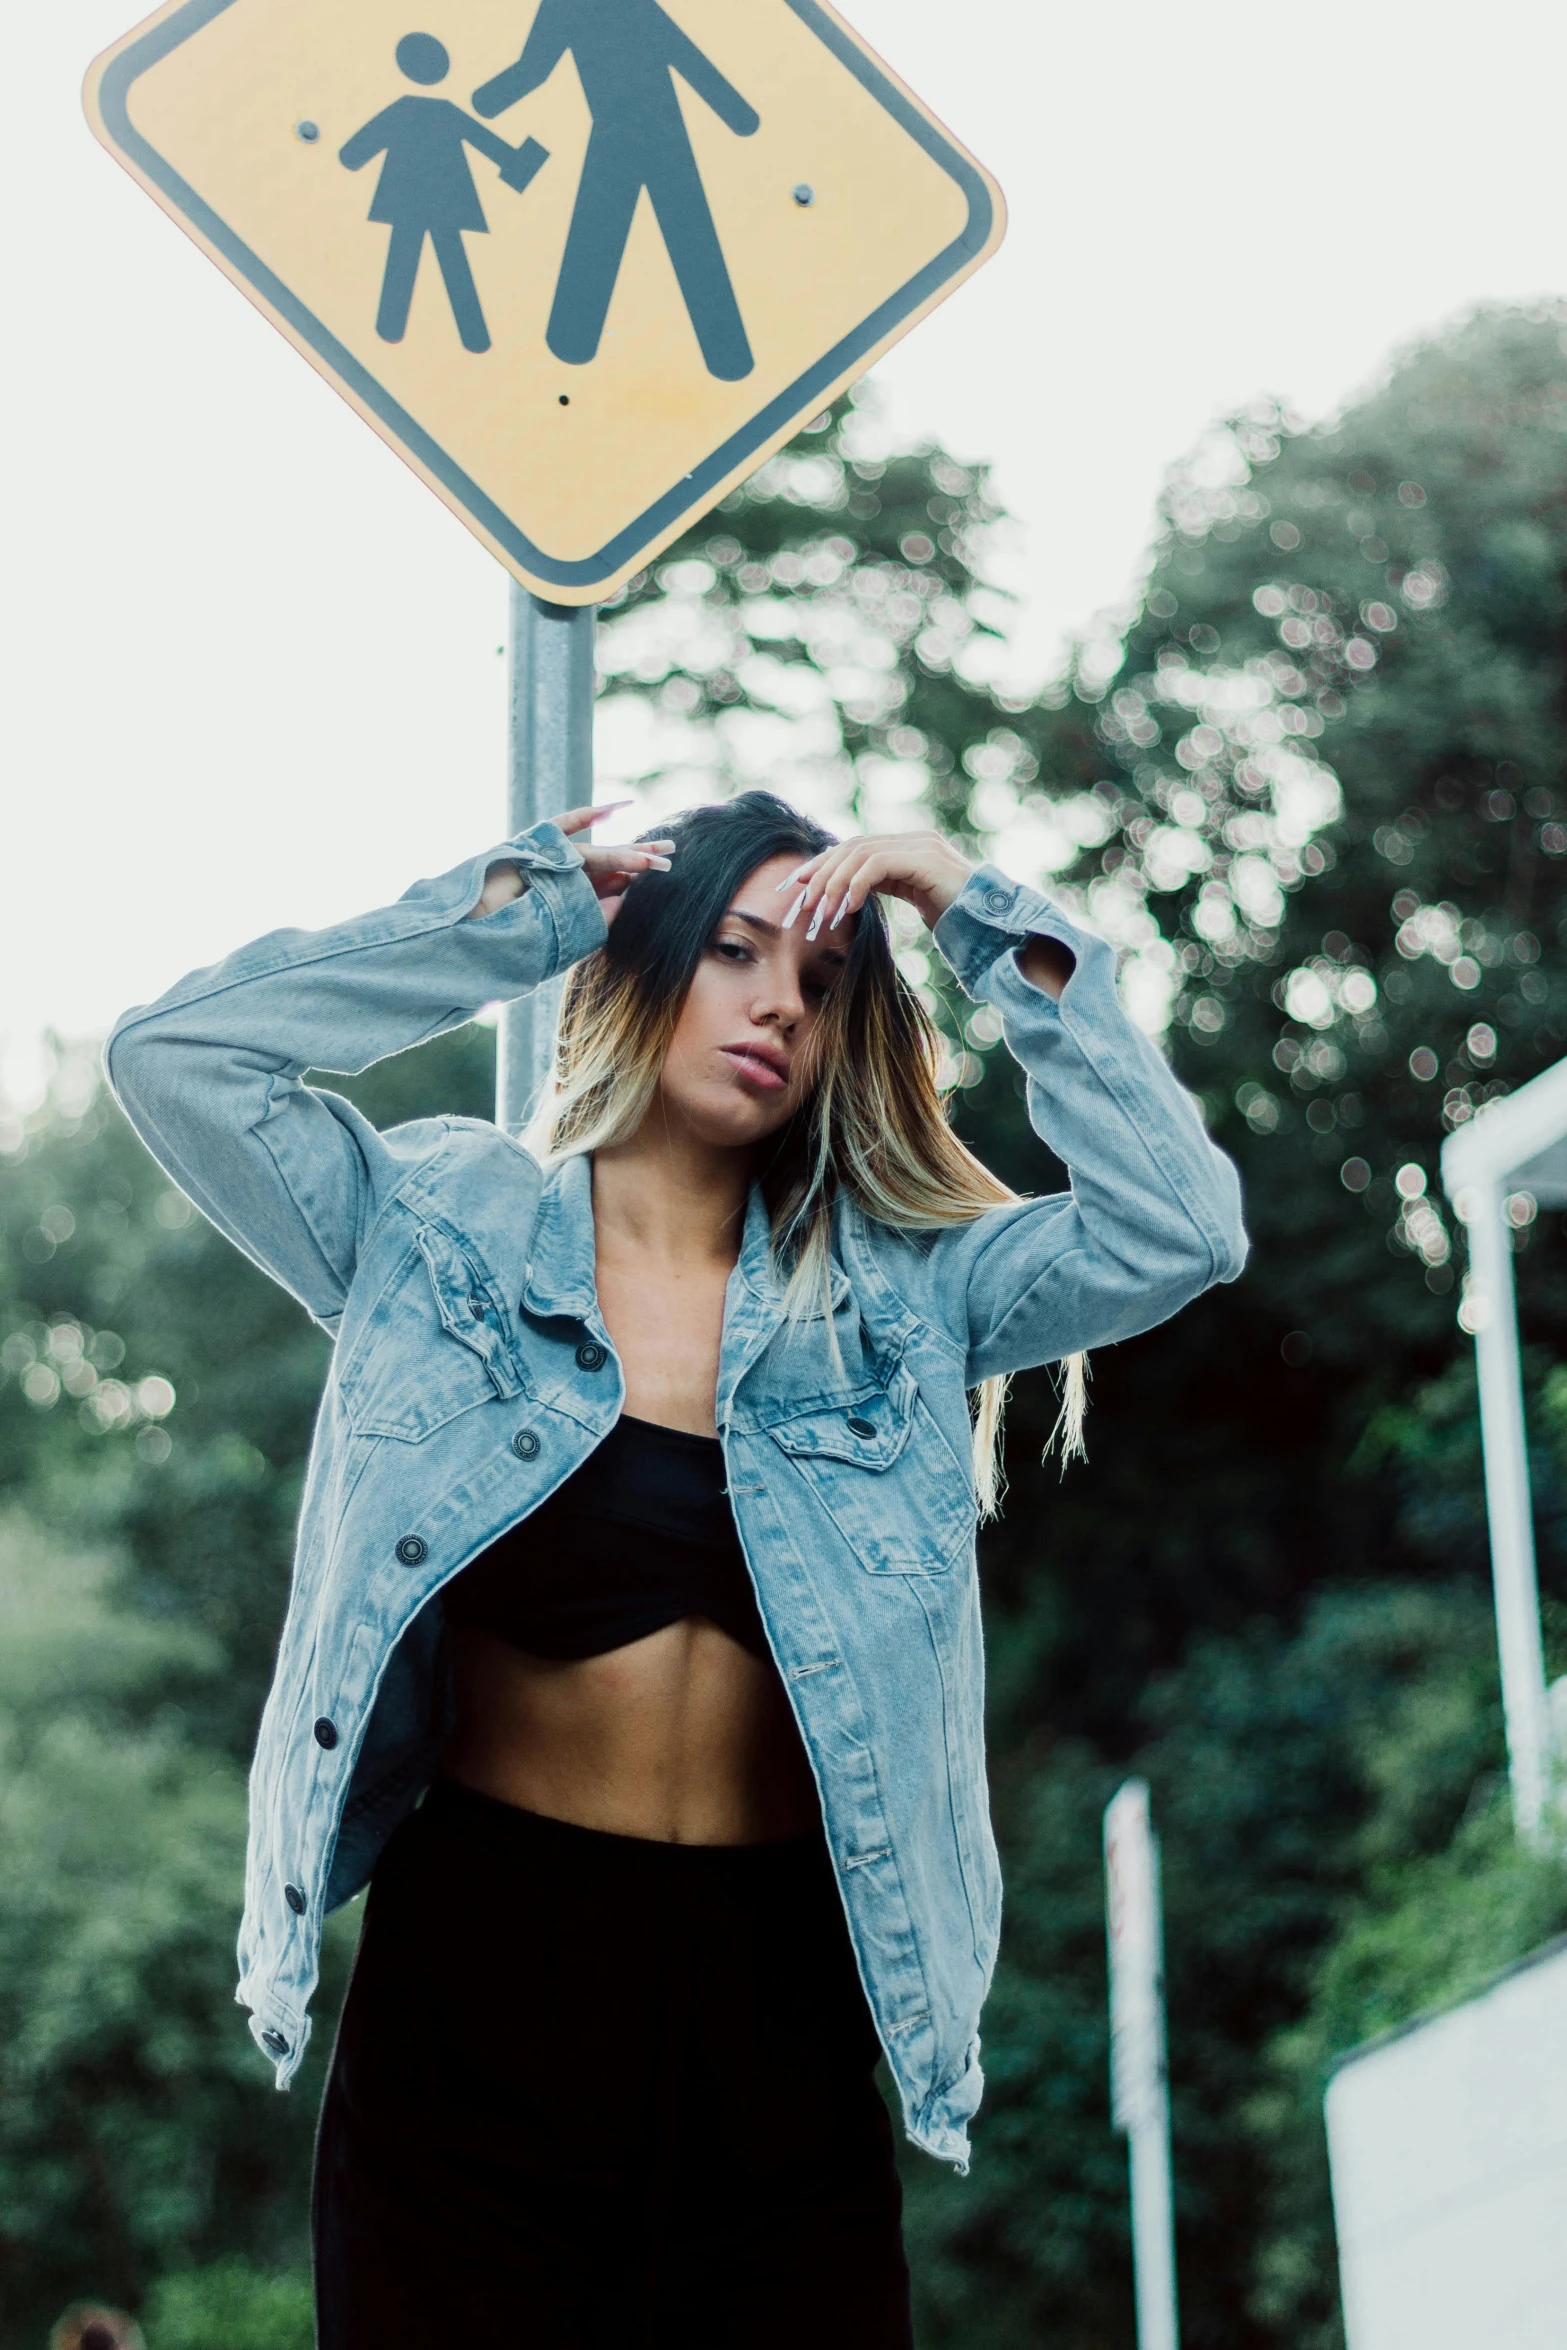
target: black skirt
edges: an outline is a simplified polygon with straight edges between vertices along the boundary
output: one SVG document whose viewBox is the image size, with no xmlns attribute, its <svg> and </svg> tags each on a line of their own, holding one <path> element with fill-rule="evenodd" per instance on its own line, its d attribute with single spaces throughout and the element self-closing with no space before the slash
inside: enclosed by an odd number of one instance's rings
<svg viewBox="0 0 1567 2350">
<path fill-rule="evenodd" d="M 394 1836 L 376 1870 L 321 2117 L 314 2208 L 319 2350 L 781 2350 L 910 2350 L 912 2338 L 891 2123 L 874 2078 L 878 2050 L 823 1839 L 739 1848 L 676 1846 L 577 1829 L 442 1783 Z"/>
</svg>

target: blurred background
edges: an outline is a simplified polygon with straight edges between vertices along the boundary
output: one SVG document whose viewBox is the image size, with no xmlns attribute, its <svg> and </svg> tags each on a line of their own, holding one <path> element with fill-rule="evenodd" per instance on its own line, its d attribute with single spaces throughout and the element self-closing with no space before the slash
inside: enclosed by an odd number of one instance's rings
<svg viewBox="0 0 1567 2350">
<path fill-rule="evenodd" d="M 1567 1052 L 1567 326 L 1554 100 L 1560 29 L 1534 7 L 1170 11 L 1134 4 L 1081 17 L 973 0 L 960 50 L 937 0 L 859 0 L 852 19 L 999 174 L 1015 223 L 998 262 L 604 612 L 599 793 L 633 792 L 627 824 L 760 780 L 842 825 L 934 821 L 1081 910 L 1123 950 L 1126 995 L 1243 1169 L 1256 1252 L 1247 1280 L 1094 1364 L 1089 1463 L 1063 1478 L 1040 1457 L 1056 1404 L 1048 1378 L 1020 1382 L 1009 1421 L 1009 1508 L 985 1542 L 995 1808 L 1009 1888 L 1003 1961 L 985 2026 L 989 2092 L 967 2181 L 914 2161 L 907 2180 L 922 2350 L 1121 2350 L 1133 2340 L 1124 2147 L 1109 2129 L 1099 1813 L 1129 1767 L 1148 1779 L 1162 1832 L 1182 2318 L 1188 2350 L 1330 2350 L 1343 2339 L 1321 2108 L 1333 2063 L 1380 2031 L 1463 1995 L 1567 1926 L 1567 1868 L 1515 1840 L 1507 1807 L 1463 1244 L 1436 1181 L 1442 1137 Z M 307 2350 L 304 2211 L 318 2081 L 357 1917 L 334 1922 L 312 2074 L 278 2099 L 231 2003 L 246 1760 L 273 1649 L 324 1341 L 167 1187 L 99 1089 L 95 1041 L 117 1011 L 262 928 L 356 912 L 502 831 L 505 593 L 499 570 L 90 142 L 75 83 L 124 12 L 81 0 L 16 31 L 7 270 L 24 337 L 0 396 L 11 431 L 0 945 L 0 2341 L 78 2345 L 99 2303 L 137 2316 L 150 2350 Z M 1567 1232 L 1522 1192 L 1512 1203 L 1549 1671 L 1567 1668 Z M 938 1009 L 961 1130 L 1020 1189 L 1052 1185 L 986 1013 L 968 1014 L 910 931 L 903 961 Z M 377 1118 L 490 1107 L 494 1035 L 483 1023 L 377 1070 L 351 1090 Z"/>
</svg>

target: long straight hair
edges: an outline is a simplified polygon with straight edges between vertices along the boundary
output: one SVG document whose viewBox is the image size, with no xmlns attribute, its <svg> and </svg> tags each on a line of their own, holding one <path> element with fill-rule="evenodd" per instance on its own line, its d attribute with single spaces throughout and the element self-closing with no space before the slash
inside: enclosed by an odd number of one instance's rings
<svg viewBox="0 0 1567 2350">
<path fill-rule="evenodd" d="M 832 1346 L 831 1225 L 835 1202 L 845 1194 L 872 1220 L 903 1229 L 931 1229 L 967 1222 L 1018 1198 L 957 1139 L 938 1082 L 940 1036 L 921 1002 L 896 967 L 882 904 L 873 896 L 856 918 L 844 973 L 828 995 L 812 1033 L 801 1106 L 774 1141 L 761 1180 L 787 1312 L 797 1322 L 820 1311 Z M 697 807 L 657 829 L 678 843 L 670 872 L 649 871 L 630 886 L 604 947 L 573 967 L 564 989 L 553 1086 L 535 1118 L 528 1140 L 542 1160 L 611 1147 L 635 1134 L 649 1110 L 692 979 L 737 890 L 760 865 L 783 855 L 802 861 L 834 845 L 832 836 L 770 793 L 749 791 L 724 804 Z M 1000 1432 L 1008 1379 L 992 1376 L 978 1385 L 973 1416 L 973 1474 L 982 1517 L 993 1516 L 1001 1499 Z M 1067 1358 L 1056 1431 L 1065 1459 L 1083 1451 L 1084 1357 Z"/>
</svg>

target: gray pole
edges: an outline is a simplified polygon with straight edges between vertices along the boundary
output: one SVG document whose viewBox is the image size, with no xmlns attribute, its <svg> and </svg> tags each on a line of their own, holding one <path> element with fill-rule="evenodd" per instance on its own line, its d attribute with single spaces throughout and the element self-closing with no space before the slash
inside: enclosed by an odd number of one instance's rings
<svg viewBox="0 0 1567 2350">
<path fill-rule="evenodd" d="M 515 836 L 541 820 L 593 801 L 593 719 L 595 612 L 592 607 L 565 607 L 540 600 L 514 582 L 510 594 L 510 680 L 508 782 L 508 835 Z M 497 1041 L 497 1124 L 510 1135 L 522 1130 L 543 1089 L 553 1047 L 560 989 L 557 982 L 502 1010 Z"/>
<path fill-rule="evenodd" d="M 1152 1829 L 1147 1783 L 1129 1779 L 1112 1798 L 1104 1814 L 1107 1922 L 1110 1968 L 1112 2118 L 1129 2142 L 1135 2304 L 1138 2350 L 1179 2350 L 1163 1978 L 1163 1938 L 1158 1845 Z"/>
<path fill-rule="evenodd" d="M 1471 1184 L 1463 1206 L 1470 1260 L 1484 1470 L 1491 1544 L 1503 1704 L 1515 1825 L 1522 1837 L 1533 1842 L 1541 1836 L 1552 1773 L 1553 1737 L 1545 1665 L 1534 1539 L 1511 1242 L 1500 1184 L 1490 1181 Z"/>
</svg>

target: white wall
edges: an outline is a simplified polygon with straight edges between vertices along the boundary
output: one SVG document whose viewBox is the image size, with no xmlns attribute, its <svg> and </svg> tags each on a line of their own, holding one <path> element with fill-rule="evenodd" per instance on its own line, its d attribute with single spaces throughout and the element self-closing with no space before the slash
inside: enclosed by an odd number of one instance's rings
<svg viewBox="0 0 1567 2350">
<path fill-rule="evenodd" d="M 1567 2341 L 1567 1943 L 1566 1939 L 1455 2010 L 1369 2049 L 1343 2066 L 1329 2086 L 1326 2109 L 1349 2350 L 1562 2350 Z"/>
</svg>

